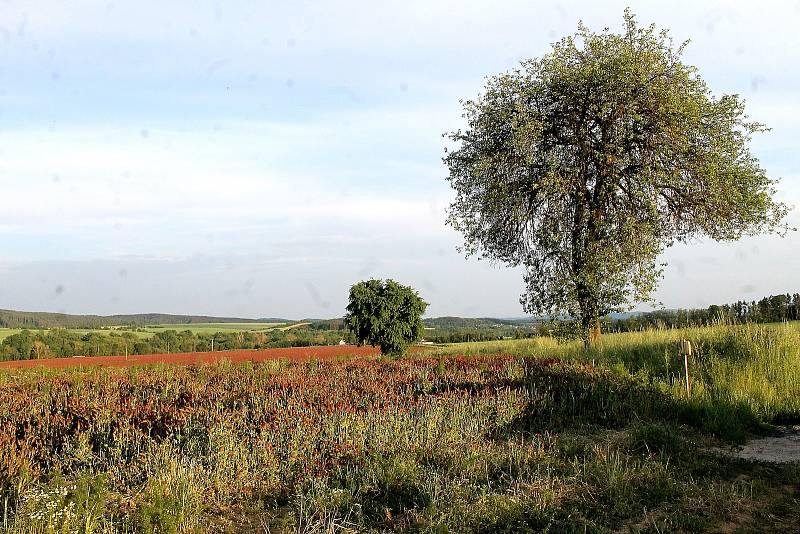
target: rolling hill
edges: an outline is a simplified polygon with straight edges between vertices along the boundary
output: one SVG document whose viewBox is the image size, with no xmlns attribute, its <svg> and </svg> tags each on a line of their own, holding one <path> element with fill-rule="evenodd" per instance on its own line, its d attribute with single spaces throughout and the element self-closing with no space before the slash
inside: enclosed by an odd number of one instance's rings
<svg viewBox="0 0 800 534">
<path fill-rule="evenodd" d="M 128 325 L 147 326 L 165 324 L 225 323 L 288 323 L 293 321 L 280 318 L 262 318 L 256 319 L 246 318 L 167 314 L 155 313 L 104 316 L 94 315 L 76 315 L 47 312 L 31 312 L 11 310 L 0 310 L 0 328 L 97 328 L 107 326 L 119 326 Z"/>
</svg>

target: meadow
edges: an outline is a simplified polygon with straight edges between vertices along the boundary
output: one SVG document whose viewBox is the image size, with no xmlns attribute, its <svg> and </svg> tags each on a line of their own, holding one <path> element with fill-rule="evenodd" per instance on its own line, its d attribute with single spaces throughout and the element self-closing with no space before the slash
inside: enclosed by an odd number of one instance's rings
<svg viewBox="0 0 800 534">
<path fill-rule="evenodd" d="M 190 331 L 194 334 L 214 334 L 220 332 L 262 332 L 278 328 L 285 328 L 287 323 L 193 323 L 189 324 L 166 324 L 145 326 L 141 327 L 142 331 L 153 333 L 167 330 L 186 331 Z"/>
<path fill-rule="evenodd" d="M 790 324 L 729 326 L 605 335 L 600 348 L 587 354 L 578 343 L 545 338 L 445 346 L 401 359 L 343 358 L 337 361 L 229 363 L 201 366 L 154 366 L 125 369 L 31 370 L 0 372 L 0 533 L 298 532 L 796 532 L 800 519 L 800 466 L 750 463 L 712 453 L 711 448 L 739 443 L 752 436 L 770 434 L 774 424 L 800 423 L 800 329 Z M 691 362 L 692 390 L 686 393 L 676 346 L 679 339 L 692 339 L 699 351 Z"/>
<path fill-rule="evenodd" d="M 0 328 L 0 340 L 1 342 L 5 338 L 18 333 L 22 331 L 22 329 L 14 328 Z"/>
</svg>

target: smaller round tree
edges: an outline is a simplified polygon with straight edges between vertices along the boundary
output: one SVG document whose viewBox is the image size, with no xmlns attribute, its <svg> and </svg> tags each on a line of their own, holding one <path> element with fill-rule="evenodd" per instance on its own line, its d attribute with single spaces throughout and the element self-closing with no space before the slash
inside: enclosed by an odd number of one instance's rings
<svg viewBox="0 0 800 534">
<path fill-rule="evenodd" d="M 360 345 L 368 344 L 374 346 L 379 346 L 383 355 L 402 356 L 410 344 L 421 339 L 424 329 L 421 318 L 428 305 L 413 288 L 402 285 L 393 280 L 372 279 L 354 284 L 350 290 L 345 323 Z"/>
</svg>

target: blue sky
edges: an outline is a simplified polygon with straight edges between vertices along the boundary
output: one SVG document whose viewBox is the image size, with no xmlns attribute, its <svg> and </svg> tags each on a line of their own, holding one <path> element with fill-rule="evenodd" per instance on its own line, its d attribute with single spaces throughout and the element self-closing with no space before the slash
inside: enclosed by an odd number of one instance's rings
<svg viewBox="0 0 800 534">
<path fill-rule="evenodd" d="M 163 312 L 250 316 L 323 317 L 341 315 L 350 283 L 369 276 L 392 277 L 417 287 L 430 304 L 430 314 L 521 316 L 518 299 L 523 287 L 520 271 L 463 257 L 455 250 L 461 238 L 444 225 L 445 209 L 452 196 L 445 179 L 442 133 L 462 126 L 459 100 L 477 96 L 485 76 L 509 70 L 523 58 L 545 54 L 551 42 L 575 30 L 579 19 L 595 30 L 620 27 L 624 2 L 445 2 L 119 2 L 3 1 L 0 11 L 0 308 L 96 313 Z M 752 117 L 774 128 L 754 141 L 753 149 L 771 175 L 781 178 L 780 199 L 800 205 L 800 76 L 796 68 L 800 3 L 794 1 L 757 6 L 751 2 L 639 2 L 634 8 L 641 22 L 667 27 L 678 42 L 691 37 L 685 60 L 697 66 L 715 93 L 742 93 Z M 784 239 L 768 235 L 732 244 L 699 242 L 670 249 L 664 256 L 668 266 L 657 296 L 667 307 L 700 306 L 799 288 L 800 240 L 795 233 Z"/>
</svg>

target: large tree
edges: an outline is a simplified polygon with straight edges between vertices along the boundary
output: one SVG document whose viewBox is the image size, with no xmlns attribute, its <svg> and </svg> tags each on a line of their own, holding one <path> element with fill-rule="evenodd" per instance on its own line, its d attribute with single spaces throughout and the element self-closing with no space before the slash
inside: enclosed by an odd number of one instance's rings
<svg viewBox="0 0 800 534">
<path fill-rule="evenodd" d="M 456 196 L 449 210 L 448 223 L 464 234 L 464 251 L 525 269 L 526 292 L 520 300 L 526 312 L 540 314 L 568 314 L 580 320 L 587 345 L 599 337 L 599 317 L 649 300 L 663 269 L 657 258 L 667 246 L 699 236 L 726 241 L 758 233 L 784 230 L 786 206 L 773 199 L 776 181 L 769 178 L 748 148 L 751 135 L 766 128 L 746 117 L 743 101 L 736 95 L 714 96 L 695 68 L 682 62 L 683 45 L 675 47 L 667 32 L 638 26 L 633 15 L 626 10 L 624 33 L 593 33 L 581 24 L 577 33 L 554 44 L 551 52 L 539 59 L 526 60 L 512 72 L 489 78 L 483 94 L 464 104 L 466 128 L 448 134 L 455 145 L 444 158 Z"/>
<path fill-rule="evenodd" d="M 420 339 L 424 331 L 423 323 L 421 318 L 427 307 L 427 303 L 411 287 L 402 285 L 391 279 L 385 280 L 372 279 L 354 284 L 350 289 L 349 302 L 344 320 L 347 327 L 355 336 L 359 344 L 368 344 L 380 347 L 383 355 L 402 356 L 410 344 Z"/>
</svg>

